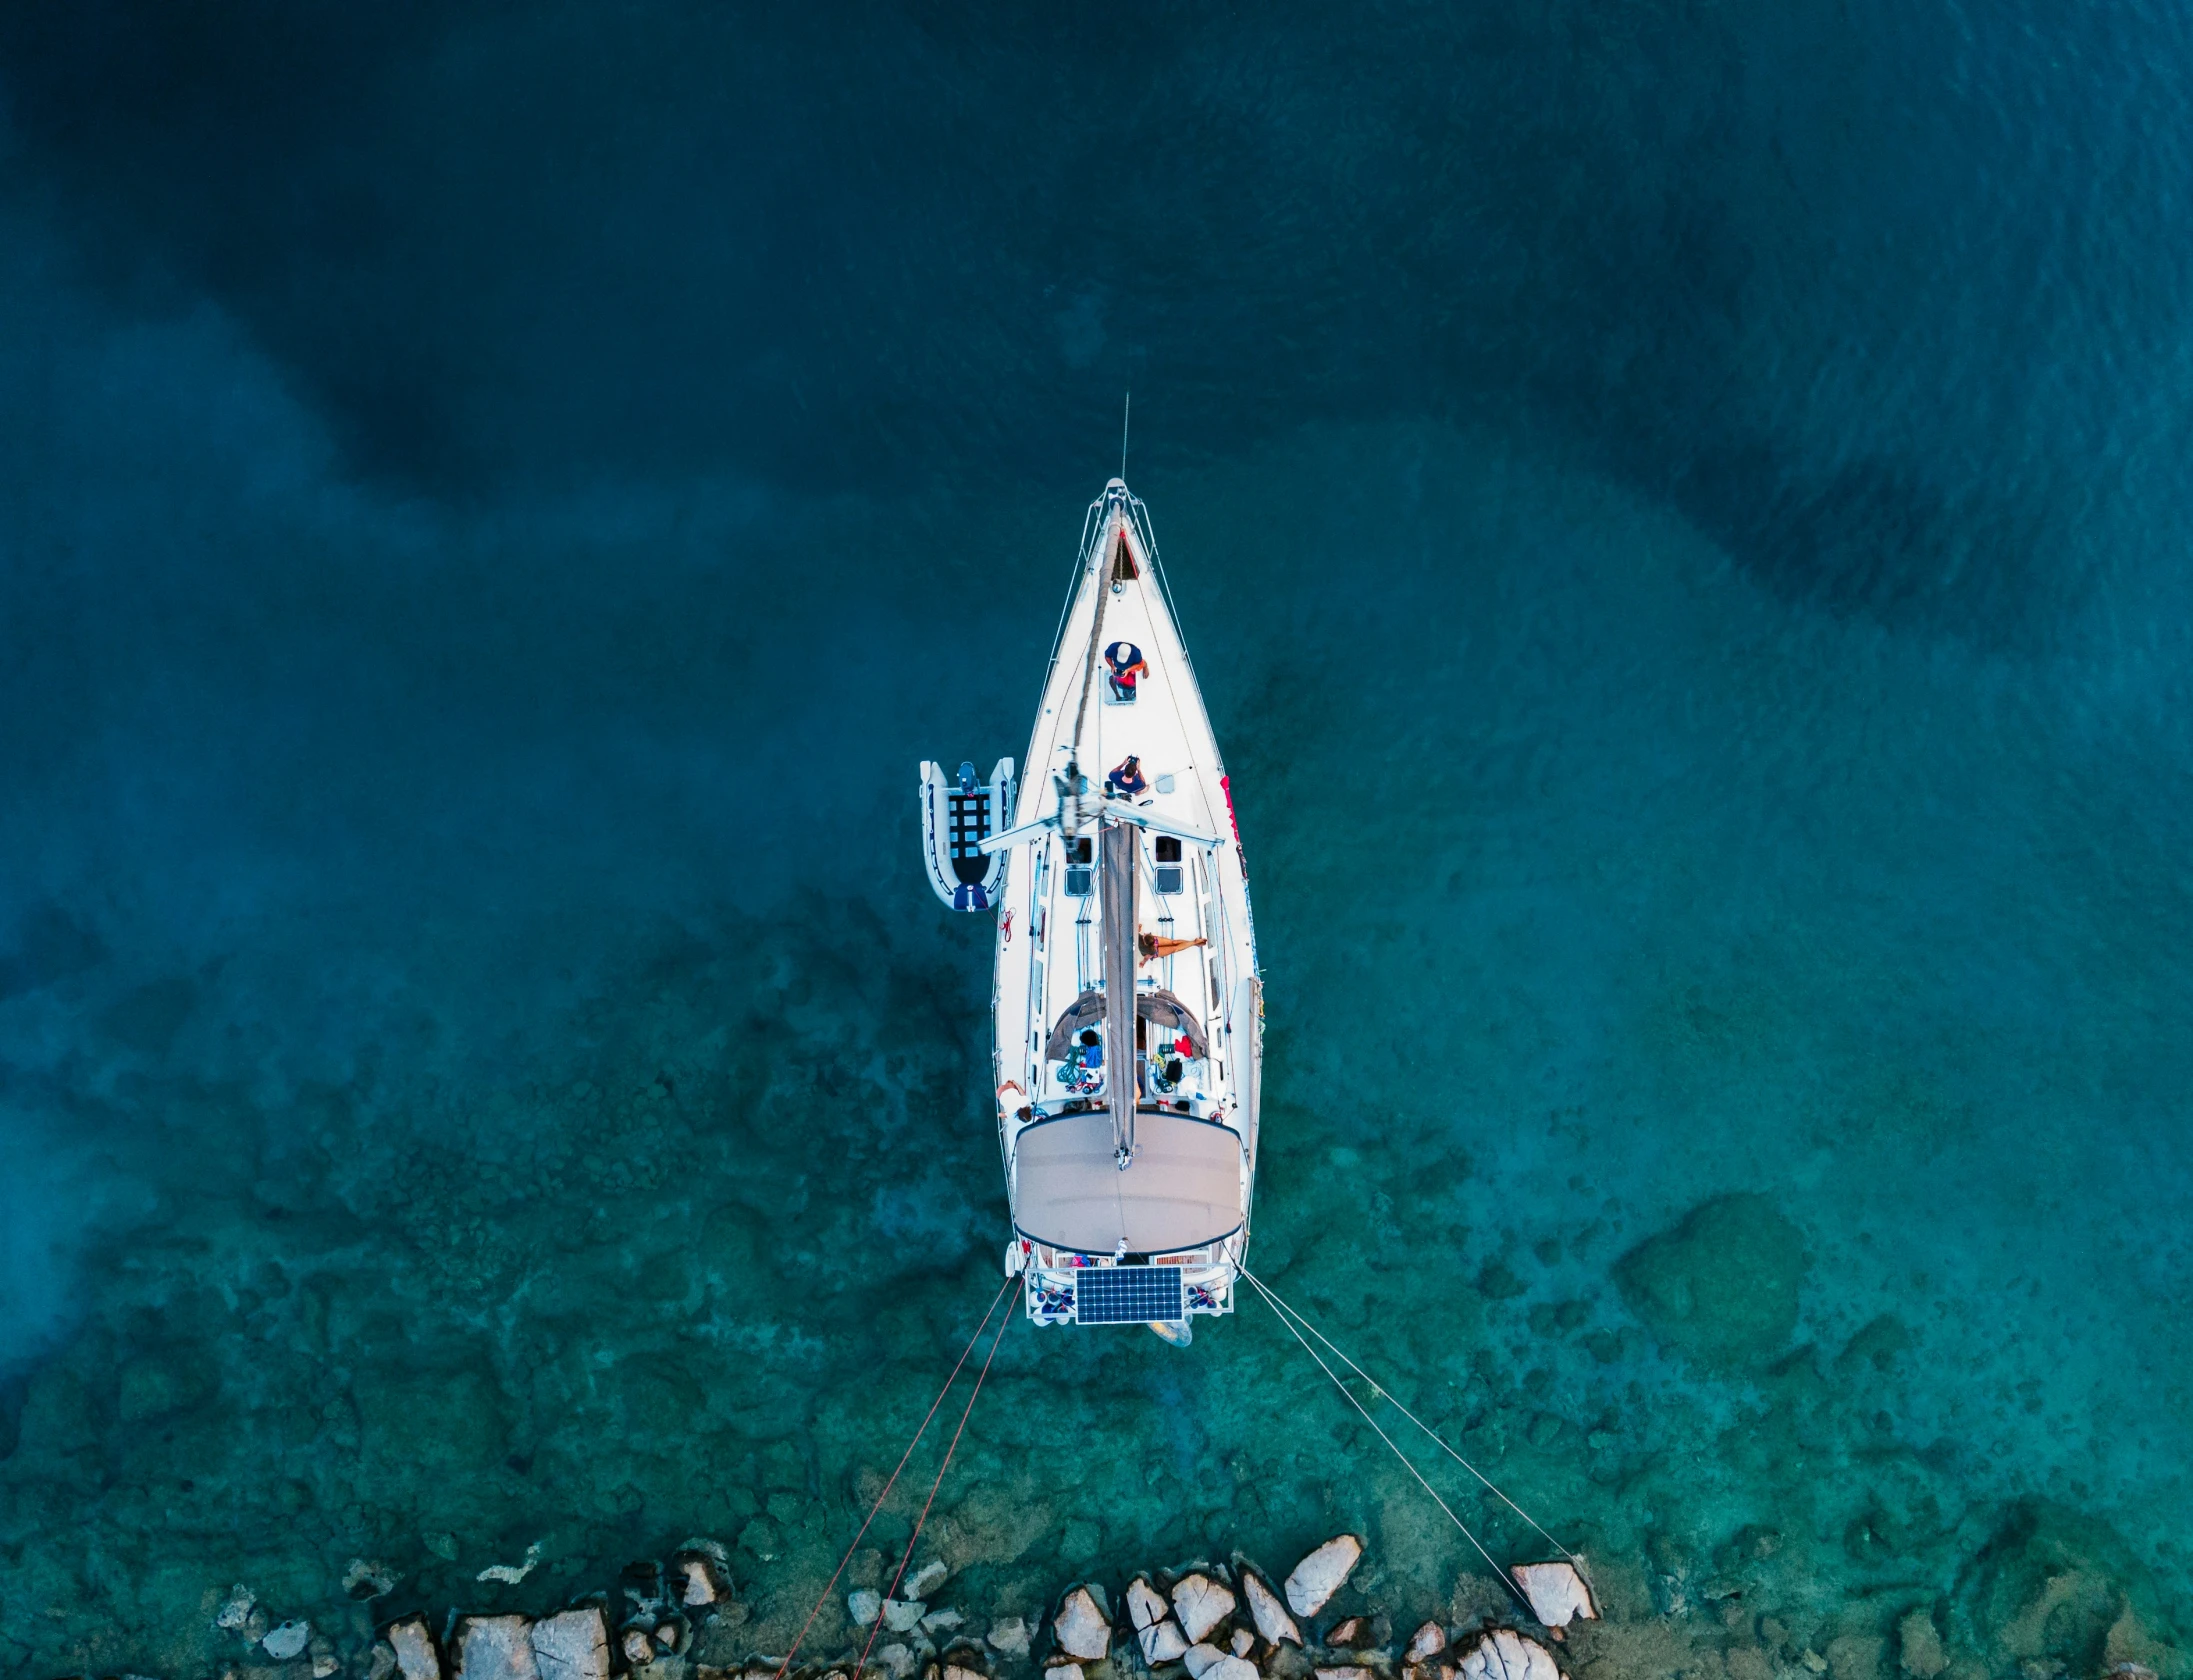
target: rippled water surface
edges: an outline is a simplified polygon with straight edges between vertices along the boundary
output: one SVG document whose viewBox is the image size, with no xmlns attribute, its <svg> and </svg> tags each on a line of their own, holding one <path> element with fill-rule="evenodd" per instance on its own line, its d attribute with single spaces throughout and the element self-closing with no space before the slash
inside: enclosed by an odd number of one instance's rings
<svg viewBox="0 0 2193 1680">
<path fill-rule="evenodd" d="M 696 1536 L 727 1547 L 736 1600 L 697 1630 L 694 1666 L 784 1650 L 996 1286 L 1006 1217 L 987 1096 L 988 922 L 939 910 L 915 856 L 914 765 L 1020 753 L 1085 504 L 1117 466 L 1119 407 L 1234 781 L 1268 976 L 1268 1102 L 1252 1264 L 1592 1562 L 1610 1616 L 1563 1657 L 1581 1679 L 2187 1674 L 2193 1645 L 2193 884 L 2188 609 L 2193 27 L 2172 7 L 1517 2 L 1446 8 L 26 5 L 0 15 L 0 1670 L 205 1675 L 273 1660 L 212 1620 L 238 1582 L 364 1676 L 374 1627 L 413 1610 L 549 1610 Z M 1370 1541 L 1346 1606 L 1467 1625 L 1501 1606 L 1484 1566 L 1254 1303 L 1177 1351 L 1142 1333 L 1010 1331 L 923 1537 L 969 1630 L 1046 1613 L 1064 1583 L 1243 1552 L 1277 1569 L 1342 1527 Z M 851 1579 L 871 1584 L 908 1535 L 935 1456 L 889 1502 Z M 1539 1556 L 1510 1514 L 1461 1498 L 1497 1554 Z M 809 1648 L 851 1638 L 833 1597 Z"/>
</svg>

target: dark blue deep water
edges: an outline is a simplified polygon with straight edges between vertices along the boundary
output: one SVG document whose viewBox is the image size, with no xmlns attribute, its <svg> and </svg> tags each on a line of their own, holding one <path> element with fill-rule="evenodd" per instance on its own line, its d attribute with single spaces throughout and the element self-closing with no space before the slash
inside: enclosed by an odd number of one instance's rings
<svg viewBox="0 0 2193 1680">
<path fill-rule="evenodd" d="M 1005 1210 L 988 1105 L 987 922 L 941 914 L 916 862 L 915 763 L 1020 753 L 1085 504 L 1118 465 L 1120 407 L 1234 781 L 1269 979 L 1268 1105 L 1253 1263 L 1592 1561 L 1609 1616 L 1562 1657 L 1579 1680 L 2037 1680 L 2193 1663 L 2193 12 L 2152 2 L 1485 0 L 1457 6 L 470 4 L 22 0 L 0 11 L 0 1673 L 276 1673 L 216 1612 L 239 1584 L 362 1677 L 376 1626 L 413 1610 L 549 1610 L 698 1535 L 727 1547 L 736 1599 L 698 1630 L 692 1667 L 784 1650 L 996 1283 Z M 1138 1332 L 1009 1335 L 923 1540 L 968 1631 L 1045 1614 L 1063 1584 L 1242 1551 L 1277 1569 L 1342 1527 L 1370 1541 L 1348 1604 L 1465 1627 L 1500 1607 L 1483 1567 L 1257 1307 L 1173 1350 Z M 1465 1498 L 1496 1550 L 1534 1556 L 1519 1525 Z M 903 1545 L 917 1501 L 900 1493 L 871 1538 Z M 834 1597 L 812 1654 L 852 1643 Z"/>
</svg>

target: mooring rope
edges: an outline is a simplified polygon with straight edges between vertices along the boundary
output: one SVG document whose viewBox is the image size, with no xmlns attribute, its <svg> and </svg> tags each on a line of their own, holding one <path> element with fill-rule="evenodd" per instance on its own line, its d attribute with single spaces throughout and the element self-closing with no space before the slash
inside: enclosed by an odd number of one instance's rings
<svg viewBox="0 0 2193 1680">
<path fill-rule="evenodd" d="M 937 1473 L 884 1599 L 885 1604 L 895 1598 L 936 1497 L 998 1349 L 1016 1317 L 1009 1313 L 997 1333 L 965 1406 L 960 1420 Z M 860 1658 L 852 1670 L 852 1680 L 859 1680 L 877 1638 L 885 1625 L 881 1605 Z"/>
<path fill-rule="evenodd" d="M 1395 1407 L 1403 1416 L 1520 1518 L 1569 1562 L 1582 1570 L 1584 1561 L 1562 1543 L 1442 1437 L 1421 1420 L 1326 1337 L 1307 1317 L 1283 1301 L 1265 1284 L 1243 1269 L 1243 1274 L 1285 1316 L 1296 1319 L 1358 1377 L 1362 1378 L 1376 1395 Z"/>
<path fill-rule="evenodd" d="M 957 1378 L 981 1335 L 987 1328 L 999 1304 L 1017 1280 L 1008 1277 L 975 1329 L 954 1367 L 906 1447 L 898 1464 L 871 1506 L 860 1527 L 815 1604 L 776 1673 L 774 1680 L 783 1680 L 806 1637 L 824 1606 L 829 1600 L 864 1537 L 909 1461 L 915 1449 Z"/>
<path fill-rule="evenodd" d="M 1240 1272 L 1272 1306 L 1282 1322 L 1353 1407 L 1485 1561 L 1510 1594 L 1536 1619 L 1536 1612 L 1513 1578 L 1450 1506 L 1339 1376 L 1296 1327 L 1289 1309 L 1259 1280 L 1244 1268 Z"/>
</svg>

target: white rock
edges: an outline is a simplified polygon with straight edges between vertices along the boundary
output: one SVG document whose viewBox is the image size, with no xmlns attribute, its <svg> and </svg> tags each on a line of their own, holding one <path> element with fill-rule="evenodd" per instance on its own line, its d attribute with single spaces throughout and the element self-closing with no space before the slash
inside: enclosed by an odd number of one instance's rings
<svg viewBox="0 0 2193 1680">
<path fill-rule="evenodd" d="M 1566 1562 L 1550 1562 L 1514 1566 L 1512 1573 L 1531 1605 L 1534 1614 L 1547 1628 L 1561 1628 L 1576 1619 L 1596 1619 L 1597 1613 L 1586 1584 L 1574 1566 Z"/>
<path fill-rule="evenodd" d="M 1353 1616 L 1345 1619 L 1326 1633 L 1324 1643 L 1329 1648 L 1352 1647 L 1361 1644 L 1367 1627 L 1363 1617 Z"/>
<path fill-rule="evenodd" d="M 1074 1663 L 1051 1664 L 1045 1668 L 1044 1680 L 1083 1680 L 1083 1671 L 1079 1664 Z"/>
<path fill-rule="evenodd" d="M 1232 1653 L 1237 1656 L 1246 1658 L 1255 1645 L 1256 1635 L 1247 1629 L 1236 1629 L 1231 1641 Z"/>
<path fill-rule="evenodd" d="M 1374 1671 L 1360 1666 L 1341 1666 L 1339 1667 L 1322 1667 L 1315 1670 L 1317 1680 L 1376 1680 Z"/>
<path fill-rule="evenodd" d="M 956 1664 L 946 1664 L 943 1669 L 943 1680 L 986 1680 L 986 1676 L 980 1671 Z"/>
<path fill-rule="evenodd" d="M 298 1619 L 281 1623 L 266 1634 L 261 1644 L 268 1655 L 278 1661 L 288 1661 L 304 1653 L 312 1635 L 309 1621 Z"/>
<path fill-rule="evenodd" d="M 933 1639 L 962 1625 L 964 1618 L 961 1612 L 952 1608 L 946 1608 L 924 1615 L 920 1621 L 921 1629 Z"/>
<path fill-rule="evenodd" d="M 1257 1666 L 1240 1657 L 1228 1655 L 1222 1657 L 1220 1661 L 1206 1670 L 1202 1680 L 1261 1680 Z"/>
<path fill-rule="evenodd" d="M 1146 1661 L 1154 1665 L 1179 1660 L 1190 1650 L 1190 1643 L 1176 1623 L 1169 1617 L 1137 1633 Z"/>
<path fill-rule="evenodd" d="M 1224 1586 L 1197 1572 L 1185 1577 L 1174 1586 L 1171 1597 L 1183 1632 L 1191 1642 L 1200 1642 L 1235 1610 L 1235 1595 Z"/>
<path fill-rule="evenodd" d="M 1258 1576 L 1245 1570 L 1241 1574 L 1241 1582 L 1257 1632 L 1269 1644 L 1291 1643 L 1301 1647 L 1303 1641 L 1299 1628 L 1278 1599 Z"/>
<path fill-rule="evenodd" d="M 682 1604 L 689 1608 L 712 1605 L 718 1601 L 719 1593 L 707 1560 L 698 1556 L 688 1556 L 679 1561 L 684 1577 Z"/>
<path fill-rule="evenodd" d="M 392 1625 L 383 1636 L 392 1650 L 401 1680 L 442 1680 L 442 1667 L 424 1618 L 413 1617 Z"/>
<path fill-rule="evenodd" d="M 904 1594 L 908 1599 L 925 1598 L 932 1589 L 946 1579 L 950 1573 L 949 1567 L 941 1560 L 931 1560 L 902 1585 Z"/>
<path fill-rule="evenodd" d="M 218 1612 L 214 1624 L 217 1629 L 228 1631 L 241 1631 L 246 1625 L 256 1605 L 255 1595 L 245 1585 L 237 1584 Z"/>
<path fill-rule="evenodd" d="M 526 1618 L 515 1615 L 468 1617 L 459 1622 L 454 1638 L 455 1652 L 454 1673 L 458 1680 L 540 1680 L 529 1641 Z"/>
<path fill-rule="evenodd" d="M 994 1622 L 986 1637 L 986 1642 L 1002 1655 L 1024 1658 L 1028 1655 L 1031 1637 L 1025 1618 L 1015 1617 Z"/>
<path fill-rule="evenodd" d="M 862 1588 L 849 1593 L 847 1601 L 849 1613 L 856 1625 L 865 1627 L 873 1625 L 881 1613 L 883 1601 L 881 1595 L 870 1589 Z"/>
<path fill-rule="evenodd" d="M 1204 1675 L 1224 1660 L 1226 1654 L 1216 1647 L 1206 1644 L 1196 1644 L 1184 1653 L 1183 1660 L 1192 1680 L 1203 1680 Z"/>
<path fill-rule="evenodd" d="M 918 1666 L 917 1659 L 911 1649 L 903 1643 L 894 1642 L 881 1647 L 875 1654 L 877 1662 L 894 1680 L 905 1680 Z"/>
<path fill-rule="evenodd" d="M 909 1632 L 919 1625 L 927 1609 L 926 1604 L 918 1600 L 884 1599 L 881 1608 L 882 1617 L 886 1630 L 893 1632 Z"/>
<path fill-rule="evenodd" d="M 1132 1626 L 1139 1631 L 1154 1627 L 1170 1613 L 1165 1598 L 1157 1593 L 1145 1577 L 1137 1576 L 1128 1583 L 1125 1596 Z"/>
<path fill-rule="evenodd" d="M 1559 1669 L 1551 1653 L 1542 1646 L 1507 1629 L 1495 1629 L 1485 1635 L 1463 1656 L 1459 1671 L 1460 1680 L 1561 1680 Z"/>
<path fill-rule="evenodd" d="M 587 1607 L 546 1617 L 532 1624 L 527 1635 L 540 1680 L 608 1680 L 610 1665 L 608 1631 L 603 1612 L 597 1607 Z"/>
<path fill-rule="evenodd" d="M 1111 1627 L 1086 1587 L 1081 1587 L 1068 1596 L 1054 1621 L 1054 1630 L 1060 1648 L 1071 1657 L 1089 1661 L 1100 1660 L 1108 1654 Z"/>
<path fill-rule="evenodd" d="M 322 1654 L 314 1657 L 312 1663 L 312 1673 L 315 1680 L 328 1680 L 339 1673 L 342 1665 L 338 1659 L 331 1654 Z"/>
<path fill-rule="evenodd" d="M 653 1645 L 645 1629 L 635 1627 L 626 1629 L 619 1644 L 628 1666 L 642 1667 L 652 1662 L 654 1655 Z"/>
<path fill-rule="evenodd" d="M 1284 1584 L 1287 1601 L 1297 1615 L 1312 1616 L 1317 1615 L 1345 1583 L 1361 1559 L 1363 1549 L 1362 1540 L 1352 1535 L 1342 1535 L 1326 1542 L 1301 1560 Z"/>
<path fill-rule="evenodd" d="M 1438 1623 L 1429 1621 L 1416 1631 L 1407 1649 L 1407 1657 L 1410 1662 L 1419 1662 L 1444 1650 L 1446 1645 L 1445 1633 Z"/>
</svg>

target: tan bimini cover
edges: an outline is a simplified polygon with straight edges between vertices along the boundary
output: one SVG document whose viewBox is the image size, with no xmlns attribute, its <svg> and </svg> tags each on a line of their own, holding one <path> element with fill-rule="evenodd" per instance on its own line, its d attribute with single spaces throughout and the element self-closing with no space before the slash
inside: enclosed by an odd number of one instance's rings
<svg viewBox="0 0 2193 1680">
<path fill-rule="evenodd" d="M 1240 1136 L 1221 1124 L 1145 1108 L 1135 1116 L 1136 1156 L 1124 1173 L 1115 1166 L 1112 1117 L 1102 1110 L 1070 1114 L 1026 1128 L 1018 1137 L 1013 1164 L 1014 1222 L 1022 1235 L 1051 1246 L 1088 1254 L 1113 1255 L 1123 1242 L 1129 1252 L 1159 1254 L 1201 1246 L 1232 1234 L 1243 1225 Z"/>
</svg>

